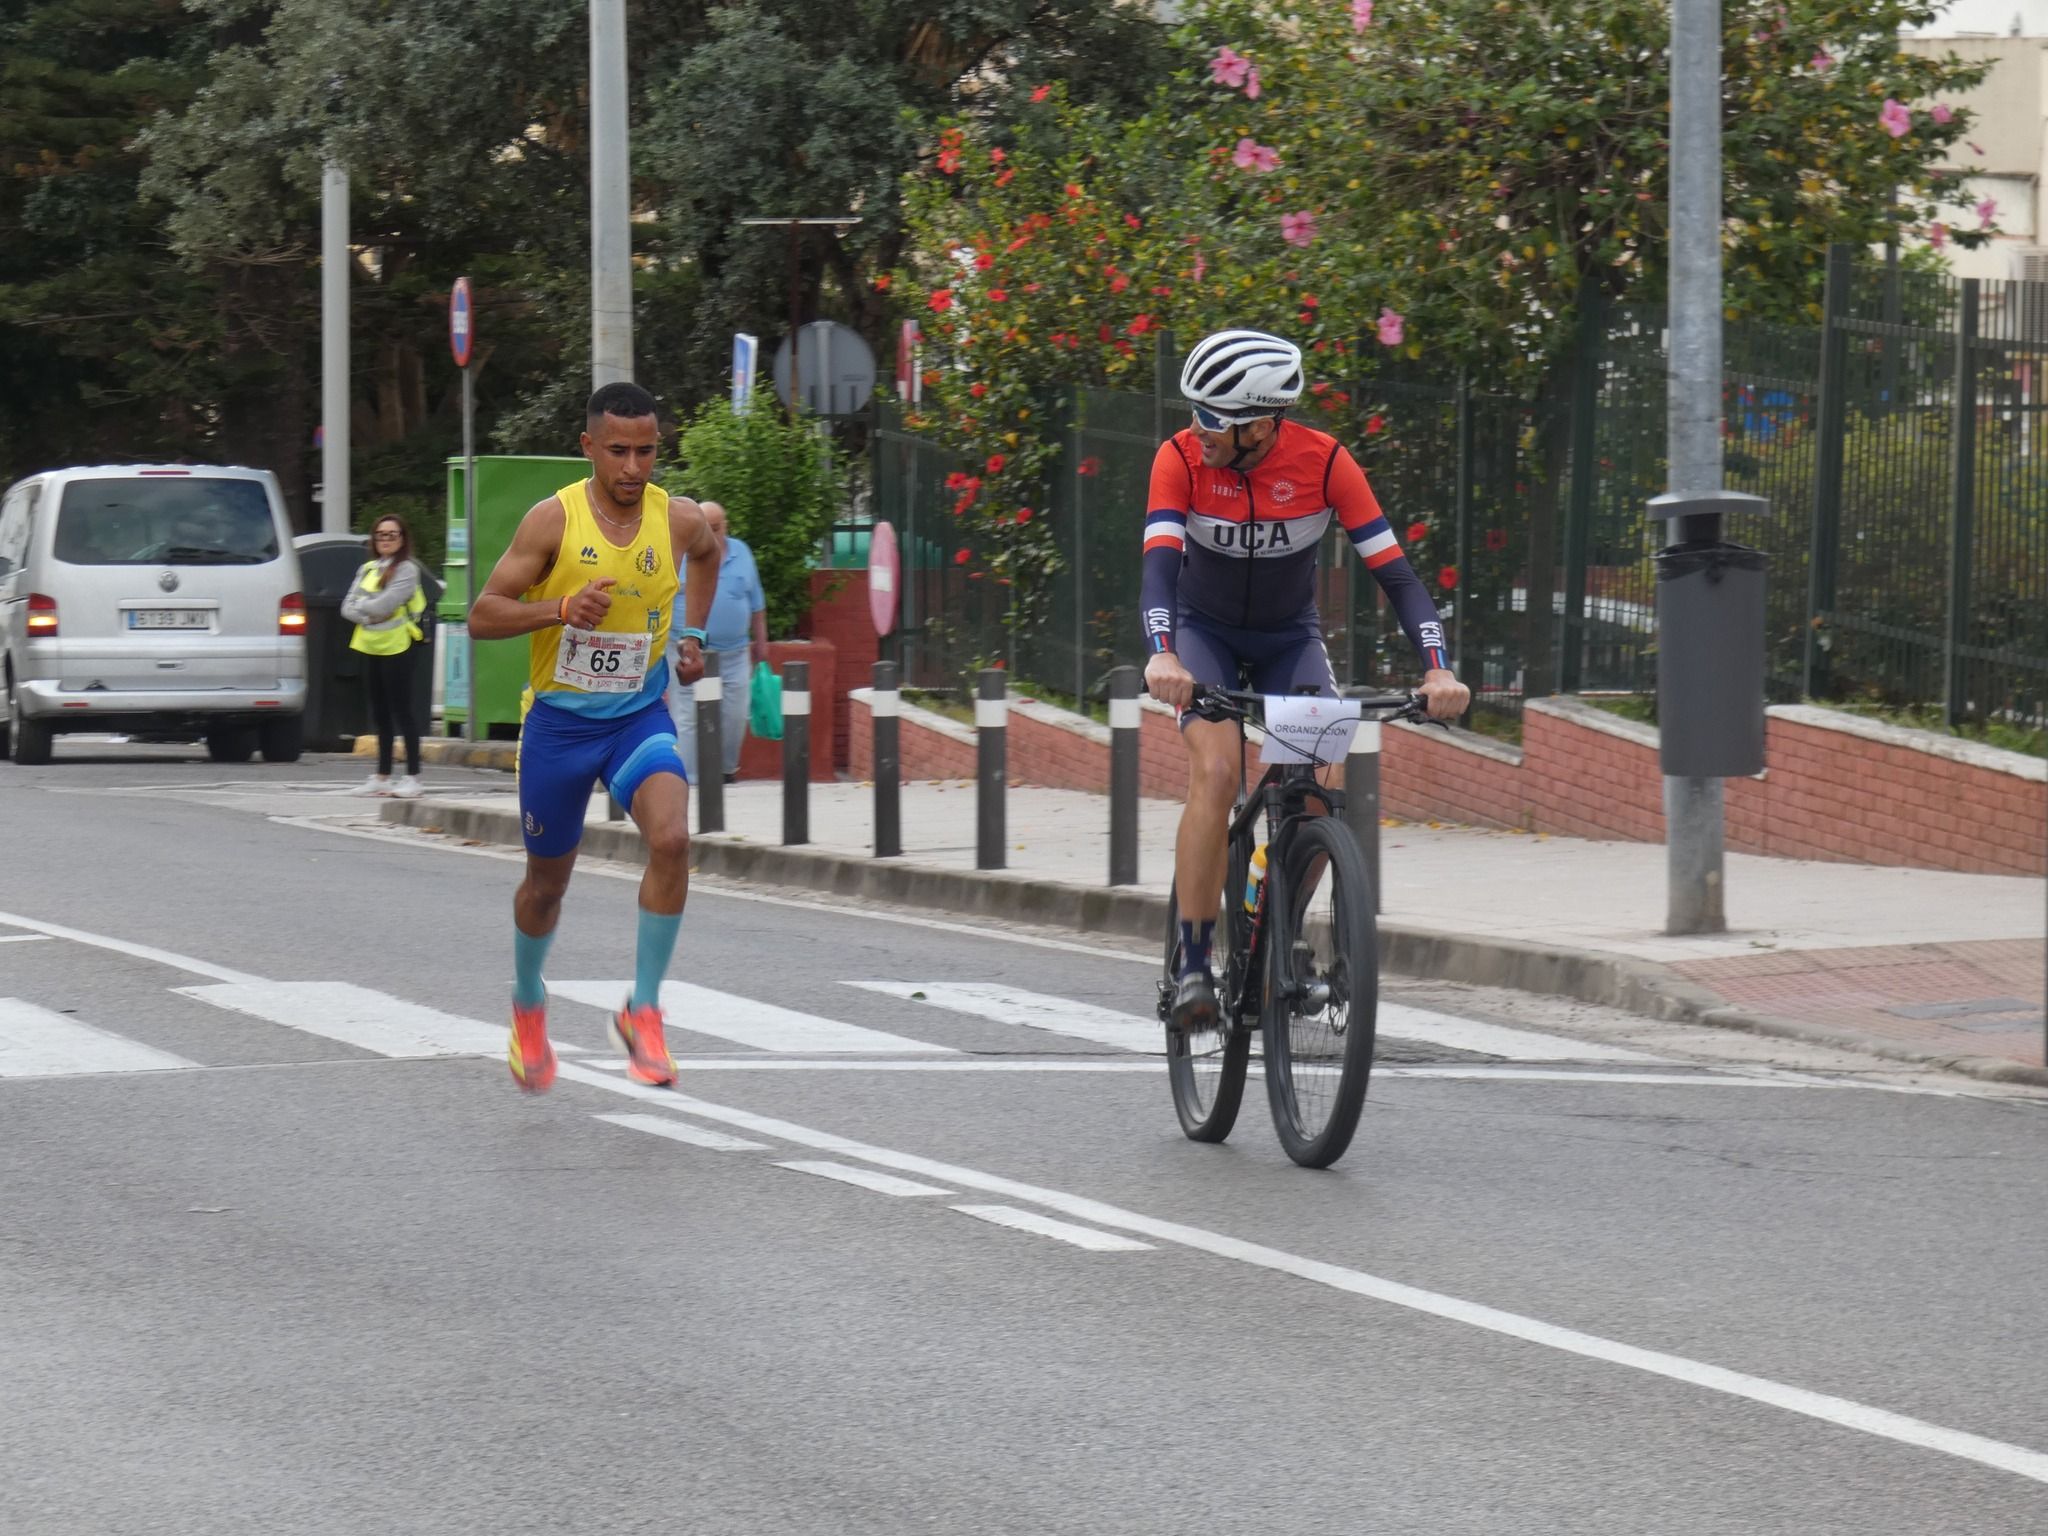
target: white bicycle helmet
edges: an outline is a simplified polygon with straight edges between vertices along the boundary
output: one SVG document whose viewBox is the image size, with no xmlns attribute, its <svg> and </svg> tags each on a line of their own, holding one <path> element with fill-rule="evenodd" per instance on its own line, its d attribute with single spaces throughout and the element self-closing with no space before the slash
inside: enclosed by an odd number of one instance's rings
<svg viewBox="0 0 2048 1536">
<path fill-rule="evenodd" d="M 1220 426 L 1248 422 L 1281 413 L 1301 396 L 1304 379 L 1300 348 L 1284 339 L 1258 331 L 1235 329 L 1214 333 L 1197 344 L 1186 359 L 1181 378 L 1181 393 L 1199 415 L 1211 416 Z"/>
</svg>

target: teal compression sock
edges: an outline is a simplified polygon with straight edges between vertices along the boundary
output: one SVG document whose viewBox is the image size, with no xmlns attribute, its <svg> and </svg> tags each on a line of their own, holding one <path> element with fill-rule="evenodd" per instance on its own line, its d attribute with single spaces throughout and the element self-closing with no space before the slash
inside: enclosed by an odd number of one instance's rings
<svg viewBox="0 0 2048 1536">
<path fill-rule="evenodd" d="M 658 914 L 642 909 L 639 913 L 635 979 L 632 1007 L 658 1006 L 661 980 L 665 977 L 678 937 L 683 914 Z"/>
<path fill-rule="evenodd" d="M 515 927 L 514 944 L 515 978 L 513 997 L 515 1005 L 524 1008 L 537 1007 L 545 1001 L 545 989 L 542 977 L 542 968 L 553 938 L 553 933 L 537 936 L 528 935 Z"/>
</svg>

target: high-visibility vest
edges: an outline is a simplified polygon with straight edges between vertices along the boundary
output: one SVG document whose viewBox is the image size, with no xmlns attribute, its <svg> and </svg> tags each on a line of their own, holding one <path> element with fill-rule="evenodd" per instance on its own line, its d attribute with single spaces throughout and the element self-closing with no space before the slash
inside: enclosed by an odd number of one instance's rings
<svg viewBox="0 0 2048 1536">
<path fill-rule="evenodd" d="M 400 655 L 413 644 L 423 640 L 423 631 L 418 621 L 426 606 L 424 590 L 417 591 L 400 609 L 382 622 L 356 625 L 351 641 L 351 649 L 370 655 Z M 357 579 L 365 592 L 375 592 L 381 588 L 380 562 L 370 561 L 359 573 Z"/>
</svg>

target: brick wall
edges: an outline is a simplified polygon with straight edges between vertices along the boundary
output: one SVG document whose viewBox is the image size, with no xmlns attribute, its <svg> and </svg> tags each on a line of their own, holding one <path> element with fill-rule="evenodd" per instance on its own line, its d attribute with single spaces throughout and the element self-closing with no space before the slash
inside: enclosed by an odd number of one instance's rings
<svg viewBox="0 0 2048 1536">
<path fill-rule="evenodd" d="M 1806 707 L 1769 711 L 1765 776 L 1727 782 L 1727 844 L 1737 851 L 1798 858 L 2024 875 L 2048 874 L 2048 769 L 2034 760 Z M 1469 735 L 1399 725 L 1382 733 L 1382 801 L 1390 815 L 1605 839 L 1663 841 L 1662 784 L 1655 731 L 1571 698 L 1530 704 L 1521 749 Z M 1009 768 L 1012 782 L 1099 791 L 1107 784 L 1108 750 L 1080 720 L 1065 726 L 1010 711 Z M 971 777 L 976 769 L 971 730 L 905 707 L 901 767 L 906 779 Z M 1178 799 L 1185 791 L 1186 757 L 1171 713 L 1148 707 L 1141 713 L 1141 794 Z M 870 725 L 864 699 L 849 709 L 853 776 L 871 777 Z"/>
<path fill-rule="evenodd" d="M 836 654 L 835 701 L 832 762 L 842 770 L 849 766 L 850 738 L 846 699 L 850 690 L 871 683 L 873 664 L 880 659 L 880 642 L 872 620 L 866 570 L 817 570 L 811 576 L 812 608 L 798 628 L 803 637 L 832 646 Z"/>
</svg>

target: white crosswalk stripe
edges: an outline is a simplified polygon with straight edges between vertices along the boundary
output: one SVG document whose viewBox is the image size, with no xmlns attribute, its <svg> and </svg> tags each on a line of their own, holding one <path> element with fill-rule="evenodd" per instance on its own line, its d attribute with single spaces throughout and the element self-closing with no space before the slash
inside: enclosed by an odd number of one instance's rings
<svg viewBox="0 0 2048 1536">
<path fill-rule="evenodd" d="M 367 988 L 340 982 L 262 982 L 193 986 L 173 990 L 215 1006 L 393 1058 L 500 1054 L 506 1047 L 507 1027 L 447 1013 Z"/>
<path fill-rule="evenodd" d="M 952 983 L 867 980 L 848 983 L 861 989 L 946 1010 L 1092 1042 L 1135 1053 L 1164 1055 L 1164 1028 L 1155 1020 L 1069 999 L 990 983 Z"/>
<path fill-rule="evenodd" d="M 677 1030 L 711 1036 L 761 1051 L 802 1054 L 954 1054 L 950 1048 L 805 1013 L 682 982 L 663 981 L 660 1001 L 671 1037 Z M 629 981 L 550 981 L 550 993 L 611 1012 L 619 1008 L 632 989 Z"/>
<path fill-rule="evenodd" d="M 194 1062 L 97 1028 L 78 1019 L 13 998 L 0 998 L 0 1078 L 43 1077 L 78 1074 L 156 1071 L 194 1067 Z"/>
<path fill-rule="evenodd" d="M 1488 1054 L 1515 1061 L 1599 1061 L 1655 1063 L 1667 1060 L 1647 1053 L 1473 1020 L 1382 1000 L 1377 1011 L 1377 1035 Z"/>
</svg>

